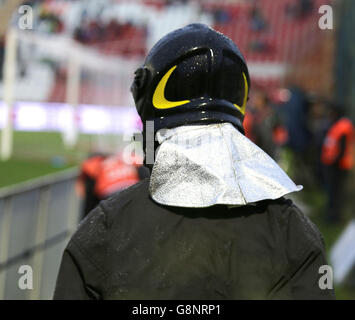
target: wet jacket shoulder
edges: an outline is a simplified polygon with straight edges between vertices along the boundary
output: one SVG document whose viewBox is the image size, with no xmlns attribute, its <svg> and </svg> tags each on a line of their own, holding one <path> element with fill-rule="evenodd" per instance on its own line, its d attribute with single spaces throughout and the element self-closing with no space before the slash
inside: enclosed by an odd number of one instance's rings
<svg viewBox="0 0 355 320">
<path fill-rule="evenodd" d="M 321 276 L 318 269 L 326 263 L 323 240 L 317 228 L 293 205 L 292 201 L 282 198 L 243 207 L 228 208 L 224 206 L 216 206 L 208 208 L 183 208 L 160 206 L 150 198 L 148 189 L 150 180 L 146 179 L 102 202 L 79 226 L 64 252 L 54 295 L 54 299 L 334 299 L 333 290 L 320 289 L 318 282 Z"/>
</svg>

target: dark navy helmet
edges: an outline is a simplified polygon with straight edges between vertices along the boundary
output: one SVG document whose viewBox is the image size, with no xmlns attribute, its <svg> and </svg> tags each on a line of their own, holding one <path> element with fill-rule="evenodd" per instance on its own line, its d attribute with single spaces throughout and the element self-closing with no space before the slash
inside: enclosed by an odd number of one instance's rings
<svg viewBox="0 0 355 320">
<path fill-rule="evenodd" d="M 192 24 L 169 33 L 156 43 L 147 56 L 143 65 L 135 73 L 135 78 L 131 87 L 137 110 L 144 124 L 148 120 L 154 121 L 154 132 L 164 128 L 171 128 L 183 125 L 225 122 L 229 122 L 242 132 L 244 132 L 242 124 L 250 86 L 250 80 L 247 66 L 245 60 L 240 51 L 233 41 L 224 35 L 202 24 Z"/>
</svg>

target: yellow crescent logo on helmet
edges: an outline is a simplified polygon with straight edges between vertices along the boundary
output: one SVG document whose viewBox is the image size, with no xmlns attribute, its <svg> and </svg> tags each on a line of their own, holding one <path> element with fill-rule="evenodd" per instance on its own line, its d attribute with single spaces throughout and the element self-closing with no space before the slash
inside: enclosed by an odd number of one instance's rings
<svg viewBox="0 0 355 320">
<path fill-rule="evenodd" d="M 176 69 L 177 65 L 175 65 L 164 75 L 158 84 L 154 92 L 152 101 L 153 105 L 156 109 L 168 109 L 180 106 L 186 104 L 190 102 L 190 100 L 174 101 L 170 101 L 165 98 L 165 89 L 168 81 L 173 71 Z M 245 111 L 248 93 L 248 85 L 246 77 L 243 71 L 244 85 L 244 96 L 242 108 L 236 104 L 233 105 L 244 115 Z"/>
<path fill-rule="evenodd" d="M 176 65 L 170 69 L 162 78 L 158 84 L 153 95 L 153 106 L 157 109 L 167 109 L 172 108 L 183 105 L 190 102 L 190 100 L 176 101 L 170 101 L 165 98 L 165 89 L 168 81 L 172 73 L 175 69 L 178 66 Z"/>
<path fill-rule="evenodd" d="M 243 71 L 244 85 L 244 96 L 243 103 L 242 107 L 241 107 L 236 104 L 233 105 L 244 115 L 245 113 L 246 104 L 248 95 L 248 85 L 246 77 Z"/>
</svg>

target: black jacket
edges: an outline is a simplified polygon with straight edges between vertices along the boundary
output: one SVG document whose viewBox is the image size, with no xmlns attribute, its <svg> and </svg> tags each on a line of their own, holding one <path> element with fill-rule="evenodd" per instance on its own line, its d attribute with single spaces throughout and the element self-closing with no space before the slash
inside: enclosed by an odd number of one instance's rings
<svg viewBox="0 0 355 320">
<path fill-rule="evenodd" d="M 64 253 L 58 277 L 54 298 L 59 299 L 334 299 L 334 291 L 329 289 L 321 290 L 318 285 L 320 265 L 327 265 L 322 237 L 316 227 L 288 200 L 281 198 L 277 200 L 263 201 L 255 205 L 231 208 L 224 206 L 215 206 L 208 208 L 182 208 L 162 206 L 156 203 L 150 198 L 148 190 L 149 180 L 147 179 L 102 202 L 81 224 L 69 243 Z"/>
</svg>

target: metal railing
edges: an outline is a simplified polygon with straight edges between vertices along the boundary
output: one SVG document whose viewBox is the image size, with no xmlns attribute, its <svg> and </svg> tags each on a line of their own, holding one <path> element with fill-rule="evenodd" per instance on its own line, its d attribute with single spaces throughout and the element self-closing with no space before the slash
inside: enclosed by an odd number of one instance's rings
<svg viewBox="0 0 355 320">
<path fill-rule="evenodd" d="M 74 232 L 79 220 L 80 202 L 75 193 L 75 180 L 78 174 L 78 169 L 69 169 L 62 172 L 46 176 L 16 185 L 0 189 L 0 300 L 5 299 L 52 299 L 54 288 L 62 254 L 71 234 Z M 33 289 L 21 289 L 19 285 L 20 274 L 18 269 L 25 264 L 32 268 Z"/>
</svg>

